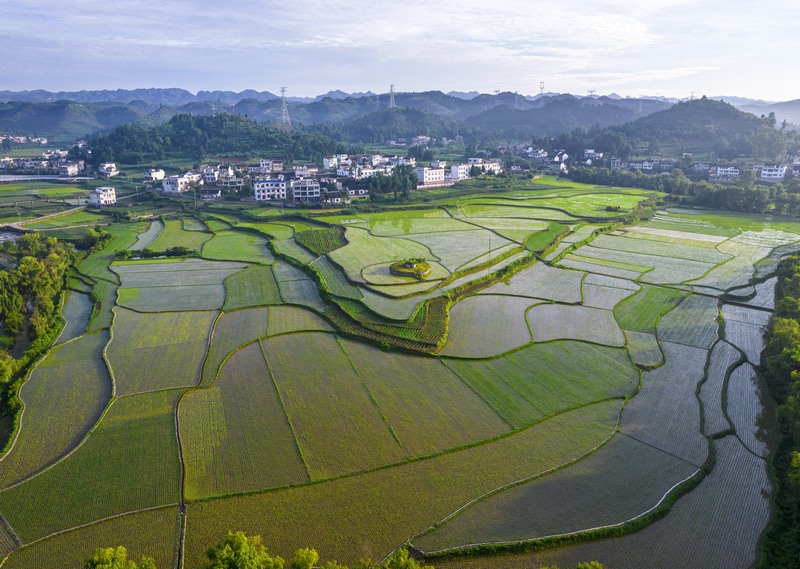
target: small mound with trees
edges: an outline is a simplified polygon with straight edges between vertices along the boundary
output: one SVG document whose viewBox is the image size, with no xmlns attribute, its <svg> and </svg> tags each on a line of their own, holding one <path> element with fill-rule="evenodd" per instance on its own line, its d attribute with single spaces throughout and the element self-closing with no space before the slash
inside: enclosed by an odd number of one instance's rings
<svg viewBox="0 0 800 569">
<path fill-rule="evenodd" d="M 431 268 L 425 259 L 408 259 L 396 262 L 390 265 L 390 271 L 392 275 L 403 277 L 410 277 L 419 280 L 423 280 L 431 273 Z"/>
</svg>

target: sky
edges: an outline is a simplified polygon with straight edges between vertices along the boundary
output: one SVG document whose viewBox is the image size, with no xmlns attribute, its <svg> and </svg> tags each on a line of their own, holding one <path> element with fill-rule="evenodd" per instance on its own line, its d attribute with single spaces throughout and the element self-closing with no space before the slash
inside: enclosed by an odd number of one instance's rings
<svg viewBox="0 0 800 569">
<path fill-rule="evenodd" d="M 252 89 L 277 93 L 285 86 L 289 96 L 314 96 L 333 90 L 385 93 L 393 83 L 397 91 L 511 91 L 526 95 L 537 94 L 543 81 L 545 92 L 663 96 L 680 98 L 724 95 L 776 101 L 800 99 L 800 80 L 795 59 L 800 52 L 800 2 L 793 0 L 577 0 L 567 3 L 536 0 L 437 0 L 361 0 L 245 0 L 61 0 L 1 0 L 0 5 L 0 59 L 3 71 L 0 90 L 46 89 L 53 91 L 158 87 L 178 87 L 191 91 Z"/>
</svg>

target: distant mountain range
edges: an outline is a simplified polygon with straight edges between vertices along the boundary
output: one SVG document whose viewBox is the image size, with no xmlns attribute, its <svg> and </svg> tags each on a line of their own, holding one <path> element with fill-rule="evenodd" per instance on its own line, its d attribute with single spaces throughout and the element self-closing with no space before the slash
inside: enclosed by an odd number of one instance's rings
<svg viewBox="0 0 800 569">
<path fill-rule="evenodd" d="M 623 124 L 668 108 L 680 101 L 661 97 L 624 98 L 615 94 L 582 96 L 548 93 L 527 96 L 510 92 L 485 93 L 452 91 L 446 94 L 440 91 L 394 93 L 396 106 L 420 113 L 393 119 L 379 114 L 389 106 L 389 94 L 351 93 L 335 90 L 318 96 L 305 98 L 288 97 L 289 111 L 293 124 L 317 128 L 343 139 L 373 141 L 389 132 L 403 137 L 411 127 L 419 129 L 418 134 L 441 136 L 482 132 L 488 135 L 523 139 L 535 135 L 552 136 L 578 128 L 603 127 Z M 37 134 L 62 142 L 109 130 L 122 124 L 136 122 L 146 126 L 162 124 L 176 114 L 211 115 L 222 111 L 242 115 L 259 122 L 279 122 L 281 117 L 281 97 L 267 91 L 200 91 L 195 94 L 183 89 L 146 88 L 148 89 L 57 92 L 41 90 L 14 92 L 0 90 L 0 133 Z M 778 103 L 734 97 L 714 97 L 758 116 L 774 112 L 779 123 L 784 120 L 800 125 L 800 100 Z M 369 126 L 370 116 L 379 121 L 374 128 Z"/>
</svg>

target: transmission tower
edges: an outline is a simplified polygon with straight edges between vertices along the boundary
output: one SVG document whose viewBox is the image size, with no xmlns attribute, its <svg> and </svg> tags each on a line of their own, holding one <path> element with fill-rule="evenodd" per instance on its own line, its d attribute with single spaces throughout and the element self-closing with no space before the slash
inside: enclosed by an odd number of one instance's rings
<svg viewBox="0 0 800 569">
<path fill-rule="evenodd" d="M 590 96 L 594 96 L 596 94 L 596 90 L 592 89 L 588 90 L 588 95 Z"/>
<path fill-rule="evenodd" d="M 545 85 L 544 81 L 541 81 L 539 85 L 540 91 L 540 97 L 543 96 L 543 93 Z"/>
<path fill-rule="evenodd" d="M 287 87 L 280 87 L 281 95 L 281 100 L 282 104 L 281 109 L 281 124 L 291 125 L 291 122 L 288 109 L 288 105 L 285 93 L 286 93 Z"/>
<path fill-rule="evenodd" d="M 395 84 L 391 84 L 390 87 L 389 108 L 390 109 L 392 109 L 397 108 L 396 107 L 394 85 Z"/>
</svg>

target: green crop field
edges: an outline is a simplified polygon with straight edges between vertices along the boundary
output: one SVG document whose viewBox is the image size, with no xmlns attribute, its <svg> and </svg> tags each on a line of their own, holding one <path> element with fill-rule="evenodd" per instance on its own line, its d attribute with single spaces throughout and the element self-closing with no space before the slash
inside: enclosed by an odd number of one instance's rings
<svg viewBox="0 0 800 569">
<path fill-rule="evenodd" d="M 408 453 L 414 456 L 421 456 L 495 436 L 509 430 L 509 425 L 450 370 L 440 362 L 434 359 L 400 354 L 382 354 L 376 348 L 351 341 L 343 341 L 342 345 L 357 373 Z"/>
<path fill-rule="evenodd" d="M 200 251 L 206 241 L 212 238 L 213 234 L 207 232 L 197 231 L 188 231 L 183 228 L 182 220 L 178 219 L 166 220 L 165 227 L 156 240 L 149 247 L 151 250 L 160 252 L 170 248 L 179 246 L 186 247 L 191 250 Z"/>
<path fill-rule="evenodd" d="M 271 252 L 267 247 L 265 238 L 255 235 L 233 231 L 226 231 L 218 234 L 204 244 L 202 250 L 203 257 L 210 259 L 238 261 L 269 264 L 275 261 Z"/>
<path fill-rule="evenodd" d="M 130 514 L 94 524 L 57 535 L 18 550 L 5 561 L 4 566 L 16 569 L 29 569 L 45 567 L 57 567 L 67 569 L 84 569 L 85 560 L 91 556 L 97 547 L 115 547 L 120 544 L 128 550 L 129 559 L 138 561 L 143 555 L 154 559 L 157 567 L 165 568 L 172 566 L 177 543 L 178 517 L 178 507 L 174 506 Z"/>
<path fill-rule="evenodd" d="M 258 341 L 237 352 L 227 361 L 216 384 L 212 387 L 193 390 L 182 399 L 179 410 L 183 456 L 186 466 L 186 494 L 189 499 L 288 485 L 308 481 L 308 474 L 277 391 L 272 381 Z"/>
<path fill-rule="evenodd" d="M 640 378 L 628 359 L 624 350 L 571 341 L 563 341 L 534 345 L 494 360 L 478 360 L 444 359 L 444 363 L 454 371 L 505 419 L 514 426 L 520 426 L 560 411 L 610 397 L 623 397 L 634 392 Z M 588 367 L 593 370 L 591 377 L 581 371 Z"/>
<path fill-rule="evenodd" d="M 638 516 L 656 505 L 672 486 L 692 475 L 697 469 L 686 462 L 623 435 L 619 435 L 600 450 L 576 464 L 545 477 L 533 480 L 493 495 L 468 508 L 432 532 L 414 540 L 413 544 L 424 552 L 458 548 L 469 544 L 514 542 L 580 531 L 620 523 Z M 585 496 L 587 501 L 579 504 L 571 500 L 564 500 L 564 496 Z"/>
<path fill-rule="evenodd" d="M 380 410 L 370 396 L 333 335 L 320 333 L 306 333 L 279 336 L 263 342 L 267 363 L 297 438 L 298 445 L 306 463 L 310 477 L 315 480 L 368 469 L 402 460 L 407 454 L 393 434 Z M 324 382 L 316 381 L 320 377 L 326 377 Z"/>
<path fill-rule="evenodd" d="M 218 318 L 214 326 L 212 340 L 203 366 L 202 385 L 207 386 L 212 384 L 216 378 L 225 359 L 235 350 L 240 347 L 259 339 L 266 337 L 268 324 L 269 308 L 259 308 L 247 309 L 224 313 Z"/>
<path fill-rule="evenodd" d="M 441 567 L 568 566 L 595 558 L 611 567 L 664 566 L 751 566 L 768 517 L 773 489 L 767 475 L 775 413 L 756 372 L 775 296 L 775 273 L 780 257 L 800 249 L 800 224 L 784 218 L 727 214 L 681 207 L 656 192 L 597 187 L 553 178 L 479 179 L 426 193 L 427 204 L 355 203 L 345 208 L 281 211 L 222 201 L 180 211 L 179 218 L 107 225 L 113 237 L 105 248 L 86 254 L 66 277 L 70 290 L 61 309 L 66 329 L 34 367 L 19 393 L 24 410 L 14 431 L 0 468 L 0 553 L 5 567 L 81 566 L 95 547 L 126 545 L 133 556 L 155 555 L 160 567 L 202 568 L 206 550 L 232 529 L 260 535 L 270 550 L 287 558 L 298 547 L 315 547 L 324 560 L 381 559 L 405 542 L 427 552 L 479 543 L 499 544 L 624 524 L 653 508 L 680 482 L 702 468 L 706 478 L 659 519 L 631 534 L 535 554 L 425 559 Z M 185 258 L 115 259 L 119 251 L 186 247 L 198 252 Z M 389 274 L 392 262 L 424 258 L 433 269 L 424 281 Z M 658 199 L 660 209 L 650 221 L 622 224 L 622 217 L 644 199 Z M 57 229 L 59 237 L 78 239 L 86 229 Z M 646 560 L 650 545 L 639 536 L 651 534 L 659 559 Z M 56 225 L 94 215 L 83 212 L 51 220 Z M 701 565 L 686 561 L 694 549 Z"/>
<path fill-rule="evenodd" d="M 36 229 L 44 229 L 59 228 L 75 226 L 85 226 L 104 225 L 110 222 L 112 218 L 103 215 L 85 211 L 77 211 L 77 212 L 61 215 L 37 222 L 25 223 L 25 228 Z"/>
<path fill-rule="evenodd" d="M 487 444 L 358 476 L 298 488 L 219 500 L 191 503 L 187 509 L 191 528 L 187 533 L 187 566 L 201 567 L 206 543 L 217 543 L 229 527 L 238 527 L 250 533 L 260 534 L 276 553 L 286 556 L 297 548 L 308 545 L 310 535 L 322 558 L 352 563 L 361 558 L 379 559 L 413 535 L 432 525 L 477 496 L 506 484 L 538 473 L 579 457 L 608 437 L 616 424 L 619 401 L 609 401 L 569 413 L 563 414 L 515 434 Z M 290 523 L 275 524 L 278 519 Z"/>
<path fill-rule="evenodd" d="M 19 485 L 0 492 L 0 509 L 25 544 L 58 531 L 114 515 L 144 508 L 177 503 L 179 499 L 180 469 L 174 419 L 174 408 L 180 392 L 173 390 L 126 397 L 116 400 L 83 445 L 72 454 L 51 468 Z"/>
<path fill-rule="evenodd" d="M 111 395 L 111 381 L 101 357 L 102 349 L 108 341 L 108 332 L 87 335 L 55 348 L 41 361 L 25 384 L 21 387 L 19 396 L 25 407 L 21 417 L 17 436 L 12 447 L 0 462 L 0 485 L 5 488 L 10 484 L 21 481 L 61 458 L 75 447 L 98 420 Z"/>
<path fill-rule="evenodd" d="M 226 296 L 223 308 L 229 310 L 252 306 L 257 306 L 281 303 L 280 292 L 272 270 L 269 266 L 251 266 L 228 277 L 225 281 Z"/>
<path fill-rule="evenodd" d="M 116 378 L 116 395 L 123 395 L 161 389 L 192 386 L 199 382 L 202 366 L 205 359 L 209 335 L 216 312 L 184 312 L 153 314 L 140 313 L 118 307 L 113 328 L 113 337 L 108 347 L 107 354 Z"/>
</svg>

